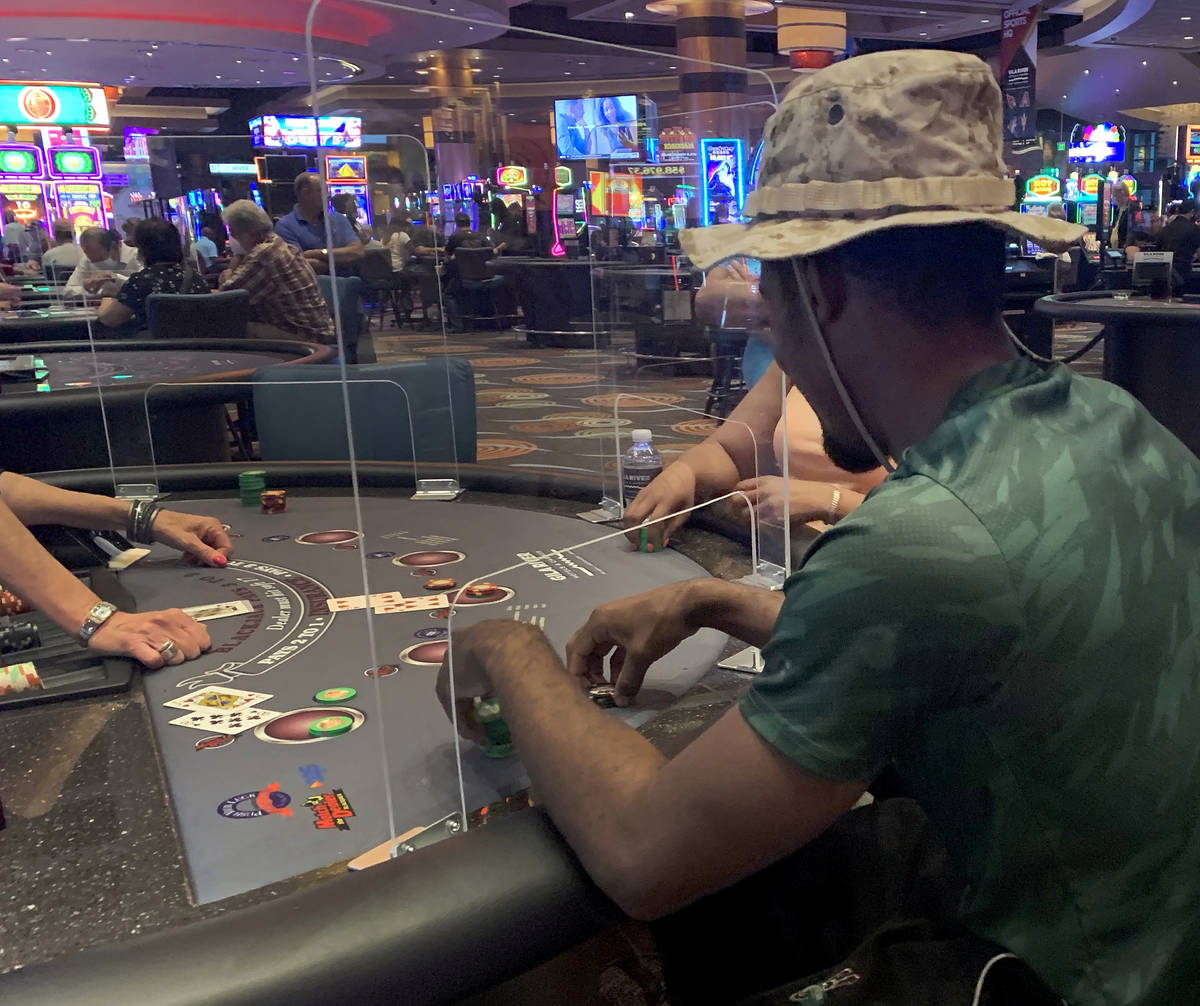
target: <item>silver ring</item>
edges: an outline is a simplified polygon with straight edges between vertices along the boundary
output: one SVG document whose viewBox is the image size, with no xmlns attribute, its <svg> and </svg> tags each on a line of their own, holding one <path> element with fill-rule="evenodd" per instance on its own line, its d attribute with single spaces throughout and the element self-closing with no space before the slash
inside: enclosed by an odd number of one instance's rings
<svg viewBox="0 0 1200 1006">
<path fill-rule="evenodd" d="M 177 651 L 177 647 L 174 641 L 168 639 L 157 648 L 157 652 L 163 657 L 163 659 L 168 661 L 174 656 Z"/>
</svg>

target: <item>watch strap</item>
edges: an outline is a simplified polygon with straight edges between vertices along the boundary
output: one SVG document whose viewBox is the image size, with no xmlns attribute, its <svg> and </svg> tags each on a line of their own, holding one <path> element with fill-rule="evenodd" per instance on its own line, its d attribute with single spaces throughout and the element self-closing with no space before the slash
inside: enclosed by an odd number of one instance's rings
<svg viewBox="0 0 1200 1006">
<path fill-rule="evenodd" d="M 109 618 L 118 611 L 115 605 L 105 602 L 99 602 L 90 609 L 78 632 L 78 636 L 82 645 L 86 647 L 92 637 Z"/>
</svg>

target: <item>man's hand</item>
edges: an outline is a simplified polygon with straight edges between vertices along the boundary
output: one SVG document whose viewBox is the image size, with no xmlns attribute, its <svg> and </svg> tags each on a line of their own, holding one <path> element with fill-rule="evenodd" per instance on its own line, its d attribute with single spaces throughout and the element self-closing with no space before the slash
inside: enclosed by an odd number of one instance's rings
<svg viewBox="0 0 1200 1006">
<path fill-rule="evenodd" d="M 486 733 L 470 714 L 474 698 L 490 695 L 493 690 L 491 675 L 498 667 L 509 666 L 515 656 L 519 665 L 521 653 L 534 643 L 546 643 L 544 634 L 532 625 L 506 620 L 489 620 L 467 628 L 451 630 L 449 649 L 438 674 L 436 693 L 448 717 L 453 721 L 455 706 L 457 710 L 457 727 L 460 735 L 479 744 L 486 743 Z M 451 700 L 451 662 L 453 666 L 454 696 Z"/>
<path fill-rule="evenodd" d="M 0 282 L 0 302 L 9 305 L 15 305 L 19 303 L 23 292 L 21 287 Z"/>
<path fill-rule="evenodd" d="M 603 659 L 611 650 L 610 683 L 615 686 L 614 701 L 617 706 L 629 706 L 639 690 L 649 666 L 697 631 L 700 626 L 692 621 L 691 593 L 687 584 L 675 583 L 596 608 L 587 621 L 569 640 L 566 648 L 567 670 L 585 685 L 605 683 Z"/>
<path fill-rule="evenodd" d="M 735 488 L 747 495 L 733 497 L 731 501 L 737 508 L 753 507 L 759 519 L 772 524 L 782 524 L 784 517 L 785 486 L 783 478 L 776 476 L 767 476 L 741 481 Z M 834 487 L 826 483 L 789 479 L 790 498 L 788 515 L 792 525 L 816 521 L 829 521 Z"/>
<path fill-rule="evenodd" d="M 656 521 L 665 516 L 691 507 L 695 504 L 696 486 L 695 476 L 688 464 L 677 462 L 666 468 L 642 490 L 625 510 L 622 519 L 623 526 L 632 527 L 647 521 Z M 648 551 L 660 550 L 669 544 L 671 536 L 689 517 L 686 513 L 654 524 L 646 528 Z M 632 531 L 626 536 L 632 544 L 638 547 L 640 532 Z"/>
<path fill-rule="evenodd" d="M 101 294 L 106 285 L 113 281 L 114 277 L 112 273 L 108 272 L 99 272 L 89 276 L 81 282 L 86 292 L 95 295 Z"/>
<path fill-rule="evenodd" d="M 171 546 L 184 553 L 189 562 L 210 566 L 224 566 L 233 549 L 231 542 L 220 522 L 211 517 L 159 510 L 152 527 L 155 540 Z"/>
<path fill-rule="evenodd" d="M 88 649 L 95 654 L 133 657 L 150 669 L 161 668 L 165 664 L 176 665 L 195 658 L 211 647 L 211 638 L 204 626 L 177 609 L 134 614 L 118 612 L 106 620 L 89 640 Z M 159 649 L 167 640 L 175 643 L 175 651 L 169 661 L 164 661 Z"/>
</svg>

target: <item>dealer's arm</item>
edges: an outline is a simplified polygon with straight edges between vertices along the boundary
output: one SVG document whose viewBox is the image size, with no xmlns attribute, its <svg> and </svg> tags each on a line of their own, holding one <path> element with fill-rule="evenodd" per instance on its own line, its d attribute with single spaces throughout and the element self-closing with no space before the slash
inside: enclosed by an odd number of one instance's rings
<svg viewBox="0 0 1200 1006">
<path fill-rule="evenodd" d="M 67 632 L 75 635 L 99 598 L 52 557 L 28 531 L 26 525 L 52 523 L 97 530 L 125 530 L 130 504 L 112 498 L 64 490 L 8 471 L 0 472 L 0 584 L 33 604 Z M 114 614 L 93 634 L 88 647 L 95 652 L 131 656 L 152 668 L 164 665 L 158 647 L 169 638 L 178 649 L 170 664 L 196 657 L 212 644 L 204 627 L 176 609 L 155 612 Z M 180 550 L 196 561 L 220 567 L 232 552 L 231 542 L 214 518 L 159 510 L 152 527 L 154 539 Z"/>
<path fill-rule="evenodd" d="M 470 695 L 495 694 L 542 801 L 594 880 L 628 915 L 653 919 L 761 869 L 819 835 L 863 794 L 866 781 L 832 782 L 806 772 L 769 747 L 734 708 L 675 758 L 668 760 L 634 730 L 598 710 L 580 691 L 579 677 L 595 679 L 602 656 L 615 644 L 619 675 L 632 668 L 639 683 L 646 666 L 706 623 L 753 643 L 765 643 L 783 600 L 781 594 L 707 579 L 659 589 L 600 609 L 568 645 L 569 675 L 542 632 L 522 623 L 492 621 L 455 633 L 452 654 L 460 731 L 480 739 L 464 718 Z M 439 696 L 450 709 L 448 667 L 439 676 Z"/>
</svg>

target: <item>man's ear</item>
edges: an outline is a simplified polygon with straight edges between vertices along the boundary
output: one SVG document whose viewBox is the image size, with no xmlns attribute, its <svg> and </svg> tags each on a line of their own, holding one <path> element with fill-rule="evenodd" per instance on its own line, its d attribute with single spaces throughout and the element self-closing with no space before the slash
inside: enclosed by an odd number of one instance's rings
<svg viewBox="0 0 1200 1006">
<path fill-rule="evenodd" d="M 823 330 L 842 316 L 846 308 L 847 300 L 847 284 L 845 276 L 840 267 L 826 256 L 816 256 L 804 260 L 805 277 L 810 293 L 813 312 Z"/>
</svg>

